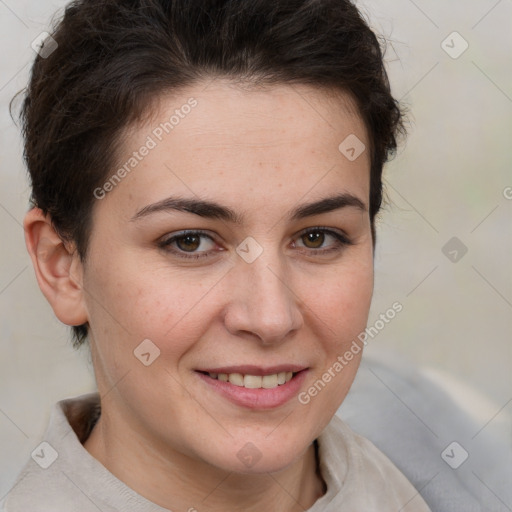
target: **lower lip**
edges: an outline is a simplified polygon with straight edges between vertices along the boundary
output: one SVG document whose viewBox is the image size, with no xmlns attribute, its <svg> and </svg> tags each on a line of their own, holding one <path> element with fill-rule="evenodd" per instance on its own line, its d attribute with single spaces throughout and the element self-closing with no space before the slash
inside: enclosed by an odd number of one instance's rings
<svg viewBox="0 0 512 512">
<path fill-rule="evenodd" d="M 228 382 L 220 381 L 200 372 L 196 372 L 199 377 L 212 389 L 232 402 L 240 406 L 252 409 L 270 409 L 278 407 L 286 403 L 297 395 L 306 377 L 308 370 L 302 370 L 294 375 L 294 377 L 288 382 L 271 389 L 260 388 L 256 389 L 251 389 L 234 385 Z"/>
</svg>

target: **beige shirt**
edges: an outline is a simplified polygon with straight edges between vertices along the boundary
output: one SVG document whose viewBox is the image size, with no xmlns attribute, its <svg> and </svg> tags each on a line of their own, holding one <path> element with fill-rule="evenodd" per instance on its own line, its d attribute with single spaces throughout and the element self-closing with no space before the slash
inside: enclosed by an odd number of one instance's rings
<svg viewBox="0 0 512 512">
<path fill-rule="evenodd" d="M 138 494 L 113 475 L 81 445 L 86 439 L 100 414 L 99 395 L 94 393 L 58 402 L 53 409 L 43 443 L 36 449 L 18 477 L 5 502 L 5 512 L 170 512 Z M 431 512 L 420 494 L 390 460 L 369 441 L 353 432 L 337 415 L 331 421 L 318 438 L 320 469 L 327 486 L 326 493 L 306 512 Z"/>
</svg>

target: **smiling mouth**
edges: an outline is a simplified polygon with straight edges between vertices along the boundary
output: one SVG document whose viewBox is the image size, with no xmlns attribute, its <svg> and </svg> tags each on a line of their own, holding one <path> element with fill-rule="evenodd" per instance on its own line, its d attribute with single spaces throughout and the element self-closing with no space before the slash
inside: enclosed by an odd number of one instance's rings
<svg viewBox="0 0 512 512">
<path fill-rule="evenodd" d="M 199 372 L 206 375 L 212 379 L 230 383 L 236 386 L 251 389 L 273 389 L 288 383 L 299 372 L 286 371 L 263 376 L 237 373 L 227 373 Z"/>
</svg>

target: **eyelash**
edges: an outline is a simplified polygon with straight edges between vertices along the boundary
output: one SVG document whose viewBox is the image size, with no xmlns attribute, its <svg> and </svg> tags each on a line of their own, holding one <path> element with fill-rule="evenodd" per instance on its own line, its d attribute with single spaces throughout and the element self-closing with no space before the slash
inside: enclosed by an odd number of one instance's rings
<svg viewBox="0 0 512 512">
<path fill-rule="evenodd" d="M 204 251 L 195 254 L 180 250 L 177 250 L 170 247 L 172 243 L 189 235 L 200 236 L 206 237 L 213 241 L 216 241 L 207 233 L 200 230 L 186 230 L 168 238 L 163 240 L 158 244 L 160 248 L 172 253 L 183 259 L 192 259 L 196 260 L 202 258 L 210 256 L 210 252 Z M 353 245 L 353 243 L 346 235 L 337 232 L 325 227 L 317 227 L 313 228 L 309 228 L 298 234 L 297 239 L 311 233 L 321 233 L 333 236 L 335 238 L 335 242 L 334 246 L 328 249 L 305 249 L 317 255 L 323 255 L 342 250 L 347 246 Z"/>
</svg>

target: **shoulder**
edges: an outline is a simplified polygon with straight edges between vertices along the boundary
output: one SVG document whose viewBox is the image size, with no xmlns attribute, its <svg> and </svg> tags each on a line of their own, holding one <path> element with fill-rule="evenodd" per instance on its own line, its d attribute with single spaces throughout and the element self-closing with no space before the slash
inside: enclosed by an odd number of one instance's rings
<svg viewBox="0 0 512 512">
<path fill-rule="evenodd" d="M 393 462 L 367 438 L 356 433 L 336 415 L 333 421 L 343 434 L 349 448 L 349 458 L 352 462 L 353 468 L 351 478 L 354 482 L 353 489 L 364 487 L 364 491 L 368 496 L 372 496 L 371 502 L 378 508 L 398 504 L 400 510 L 406 511 L 425 512 L 430 510 L 424 501 L 420 493 Z"/>
<path fill-rule="evenodd" d="M 7 512 L 56 512 L 74 510 L 97 512 L 98 508 L 89 498 L 79 479 L 84 475 L 91 474 L 97 464 L 83 447 L 78 436 L 84 436 L 94 418 L 93 411 L 98 402 L 98 394 L 89 394 L 71 399 L 63 400 L 54 405 L 43 441 L 35 448 L 6 497 L 3 510 Z M 101 507 L 104 512 L 115 509 Z"/>
<path fill-rule="evenodd" d="M 40 467 L 31 458 L 21 472 L 6 499 L 3 512 L 61 512 L 72 510 L 80 510 L 84 512 L 97 512 L 98 509 L 77 486 L 67 474 L 56 465 L 46 469 Z M 114 509 L 102 509 L 106 512 Z"/>
<path fill-rule="evenodd" d="M 83 445 L 100 413 L 100 401 L 97 392 L 57 402 L 53 409 L 43 442 L 38 445 L 9 492 L 4 504 L 4 512 L 68 512 L 76 510 L 82 512 L 118 512 L 166 512 L 164 509 L 150 502 L 120 481 L 86 450 Z"/>
<path fill-rule="evenodd" d="M 328 486 L 336 488 L 334 503 L 338 506 L 350 506 L 358 508 L 363 507 L 365 511 L 396 510 L 423 512 L 430 511 L 420 494 L 397 467 L 368 439 L 355 433 L 348 425 L 335 415 L 322 435 L 318 439 L 320 447 L 320 468 L 323 475 L 328 475 Z"/>
<path fill-rule="evenodd" d="M 364 359 L 350 392 L 337 413 L 355 431 L 372 441 L 400 470 L 422 495 L 432 509 L 457 512 L 463 508 L 465 512 L 502 511 L 503 503 L 512 503 L 512 488 L 502 475 L 509 473 L 512 462 L 512 452 L 510 444 L 491 434 L 499 419 L 489 424 L 489 420 L 499 407 L 491 407 L 485 417 L 477 418 L 460 405 L 463 401 L 454 392 L 452 384 L 448 387 L 439 379 L 431 378 L 430 373 L 403 363 L 379 357 Z"/>
</svg>

